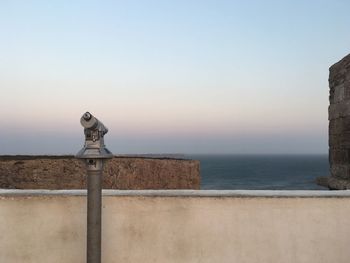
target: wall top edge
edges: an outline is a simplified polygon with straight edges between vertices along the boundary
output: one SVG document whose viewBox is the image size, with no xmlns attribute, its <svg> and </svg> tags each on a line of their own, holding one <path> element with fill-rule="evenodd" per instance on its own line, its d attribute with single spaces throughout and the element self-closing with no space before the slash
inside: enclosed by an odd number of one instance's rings
<svg viewBox="0 0 350 263">
<path fill-rule="evenodd" d="M 128 196 L 151 197 L 229 197 L 271 197 L 275 198 L 292 197 L 305 197 L 309 198 L 318 197 L 325 197 L 329 198 L 333 197 L 344 198 L 350 198 L 350 190 L 336 190 L 332 191 L 326 190 L 103 190 L 103 196 Z M 86 196 L 87 190 L 31 190 L 9 189 L 0 189 L 0 197 L 13 196 Z"/>
<path fill-rule="evenodd" d="M 19 161 L 42 160 L 47 160 L 45 159 L 54 160 L 79 160 L 73 155 L 0 155 L 0 161 Z M 197 161 L 183 155 L 177 154 L 158 154 L 160 155 L 155 154 L 153 155 L 149 154 L 141 155 L 142 154 L 137 155 L 133 155 L 129 154 L 131 155 L 113 155 L 113 158 L 118 159 L 132 159 L 155 160 L 169 160 L 192 161 Z"/>
</svg>

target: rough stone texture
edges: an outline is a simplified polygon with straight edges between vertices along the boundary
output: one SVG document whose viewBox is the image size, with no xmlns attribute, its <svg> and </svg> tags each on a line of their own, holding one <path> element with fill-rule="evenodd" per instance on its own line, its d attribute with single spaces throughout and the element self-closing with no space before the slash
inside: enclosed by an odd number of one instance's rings
<svg viewBox="0 0 350 263">
<path fill-rule="evenodd" d="M 350 54 L 337 63 L 330 67 L 329 83 L 330 93 L 329 99 L 330 103 L 329 110 L 329 157 L 331 177 L 322 180 L 323 186 L 326 182 L 330 189 L 350 189 Z"/>
<path fill-rule="evenodd" d="M 103 181 L 103 188 L 108 189 L 200 189 L 200 183 L 199 161 L 193 160 L 161 158 L 149 158 L 116 157 L 108 161 L 104 168 Z M 11 189 L 11 188 L 20 189 L 86 189 L 86 176 L 85 167 L 83 163 L 72 156 L 0 156 L 0 188 Z"/>
</svg>

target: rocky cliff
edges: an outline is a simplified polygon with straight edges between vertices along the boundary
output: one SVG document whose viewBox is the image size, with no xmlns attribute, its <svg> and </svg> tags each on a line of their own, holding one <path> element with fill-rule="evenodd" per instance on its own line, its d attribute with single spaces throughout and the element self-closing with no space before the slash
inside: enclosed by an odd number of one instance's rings
<svg viewBox="0 0 350 263">
<path fill-rule="evenodd" d="M 200 184 L 199 161 L 193 160 L 162 158 L 122 157 L 114 157 L 105 164 L 103 178 L 103 188 L 108 189 L 200 189 Z M 85 165 L 80 161 L 71 156 L 0 156 L 0 188 L 37 189 L 86 189 L 86 178 Z"/>
</svg>

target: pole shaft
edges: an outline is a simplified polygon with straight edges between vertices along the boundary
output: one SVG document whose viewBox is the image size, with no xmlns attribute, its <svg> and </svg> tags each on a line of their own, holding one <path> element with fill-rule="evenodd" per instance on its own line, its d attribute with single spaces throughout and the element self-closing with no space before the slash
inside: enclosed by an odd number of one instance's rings
<svg viewBox="0 0 350 263">
<path fill-rule="evenodd" d="M 102 196 L 101 192 L 101 186 L 102 170 L 96 170 L 94 171 L 88 170 L 87 174 L 88 176 L 88 187 L 87 210 L 87 263 L 101 263 L 101 200 Z"/>
</svg>

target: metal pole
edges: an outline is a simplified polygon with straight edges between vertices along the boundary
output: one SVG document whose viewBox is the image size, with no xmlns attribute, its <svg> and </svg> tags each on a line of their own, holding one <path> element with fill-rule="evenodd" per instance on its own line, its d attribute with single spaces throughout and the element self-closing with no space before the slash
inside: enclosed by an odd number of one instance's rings
<svg viewBox="0 0 350 263">
<path fill-rule="evenodd" d="M 88 171 L 88 188 L 87 209 L 88 213 L 87 214 L 87 263 L 101 263 L 101 191 L 101 183 L 102 171 Z"/>
<path fill-rule="evenodd" d="M 88 190 L 87 203 L 87 249 L 86 253 L 87 259 L 86 263 L 101 263 L 101 210 L 102 188 L 101 184 L 102 178 L 104 160 L 111 159 L 114 155 L 104 146 L 104 136 L 109 130 L 96 118 L 88 112 L 87 112 L 81 117 L 80 122 L 84 128 L 85 140 L 84 147 L 77 153 L 76 157 L 85 161 L 87 170 L 87 186 Z"/>
</svg>

